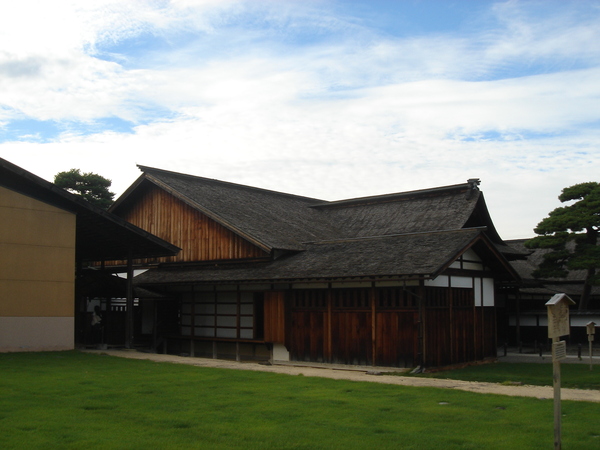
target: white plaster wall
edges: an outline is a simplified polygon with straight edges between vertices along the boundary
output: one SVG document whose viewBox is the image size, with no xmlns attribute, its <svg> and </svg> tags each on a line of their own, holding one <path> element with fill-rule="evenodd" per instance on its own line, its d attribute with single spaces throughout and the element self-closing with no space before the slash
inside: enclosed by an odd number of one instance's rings
<svg viewBox="0 0 600 450">
<path fill-rule="evenodd" d="M 449 283 L 448 278 L 449 277 L 445 275 L 441 275 L 436 278 L 432 280 L 425 280 L 424 285 L 428 287 L 448 287 Z"/>
<path fill-rule="evenodd" d="M 483 281 L 483 306 L 486 307 L 495 305 L 495 295 L 494 280 L 490 278 L 485 278 L 481 281 Z"/>
<path fill-rule="evenodd" d="M 494 280 L 490 278 L 476 278 L 474 283 L 475 293 L 475 306 L 482 306 L 486 307 L 495 305 L 495 297 Z"/>
<path fill-rule="evenodd" d="M 48 351 L 69 350 L 74 349 L 74 317 L 0 317 L 0 352 Z"/>
</svg>

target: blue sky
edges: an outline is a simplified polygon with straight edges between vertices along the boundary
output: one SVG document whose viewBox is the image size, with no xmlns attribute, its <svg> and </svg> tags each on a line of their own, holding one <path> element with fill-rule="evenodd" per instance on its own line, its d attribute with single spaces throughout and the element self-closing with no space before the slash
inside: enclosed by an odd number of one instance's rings
<svg viewBox="0 0 600 450">
<path fill-rule="evenodd" d="M 19 1 L 0 4 L 0 156 L 50 181 L 57 172 L 74 168 L 98 173 L 113 180 L 113 190 L 120 195 L 139 175 L 138 164 L 329 200 L 397 192 L 465 182 L 468 178 L 479 178 L 493 219 L 504 239 L 530 237 L 536 224 L 559 204 L 557 197 L 564 186 L 598 179 L 600 165 L 600 1 L 435 1 L 431 0 L 367 1 L 184 0 L 164 1 Z"/>
</svg>

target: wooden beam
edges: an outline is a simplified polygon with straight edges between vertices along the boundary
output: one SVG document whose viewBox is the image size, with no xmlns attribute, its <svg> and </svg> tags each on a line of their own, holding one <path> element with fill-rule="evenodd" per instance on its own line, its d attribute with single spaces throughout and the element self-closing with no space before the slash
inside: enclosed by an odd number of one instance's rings
<svg viewBox="0 0 600 450">
<path fill-rule="evenodd" d="M 372 352 L 372 365 L 376 367 L 377 355 L 377 344 L 376 333 L 377 329 L 376 310 L 376 293 L 375 282 L 373 282 L 369 294 L 371 306 L 371 330 Z"/>
<path fill-rule="evenodd" d="M 332 299 L 332 289 L 330 282 L 327 292 L 327 309 L 326 322 L 325 347 L 326 355 L 324 355 L 326 361 L 332 363 Z"/>
<path fill-rule="evenodd" d="M 132 250 L 130 247 L 127 262 L 127 276 L 126 299 L 126 339 L 125 346 L 129 349 L 133 348 L 134 344 L 134 318 L 133 309 L 134 305 L 133 292 L 133 265 Z"/>
</svg>

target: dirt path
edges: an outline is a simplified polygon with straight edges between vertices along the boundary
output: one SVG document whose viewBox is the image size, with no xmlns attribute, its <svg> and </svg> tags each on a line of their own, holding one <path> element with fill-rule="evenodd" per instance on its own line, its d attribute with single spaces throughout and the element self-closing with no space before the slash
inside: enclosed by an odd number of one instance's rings
<svg viewBox="0 0 600 450">
<path fill-rule="evenodd" d="M 249 362 L 241 362 L 203 358 L 196 358 L 159 354 L 138 352 L 134 350 L 85 350 L 87 352 L 127 358 L 184 364 L 202 367 L 209 367 L 242 370 L 260 371 L 293 375 L 298 375 L 355 381 L 375 382 L 407 386 L 444 388 L 461 390 L 478 393 L 494 394 L 549 399 L 553 399 L 553 388 L 546 386 L 507 386 L 502 384 L 441 379 L 408 377 L 392 375 L 378 375 L 379 370 L 392 371 L 388 368 L 354 368 L 350 369 L 339 366 L 318 367 L 307 365 L 266 365 Z M 568 389 L 562 388 L 561 393 L 561 400 L 568 400 L 594 402 L 600 402 L 600 390 L 590 390 Z"/>
</svg>

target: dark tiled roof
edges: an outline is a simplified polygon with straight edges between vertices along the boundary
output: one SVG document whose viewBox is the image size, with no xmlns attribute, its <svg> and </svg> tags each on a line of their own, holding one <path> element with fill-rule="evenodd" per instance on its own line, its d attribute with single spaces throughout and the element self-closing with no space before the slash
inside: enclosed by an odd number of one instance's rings
<svg viewBox="0 0 600 450">
<path fill-rule="evenodd" d="M 140 167 L 149 180 L 166 189 L 179 198 L 225 226 L 242 235 L 271 249 L 302 250 L 302 242 L 338 237 L 338 232 L 331 224 L 324 220 L 321 214 L 309 206 L 322 202 L 321 200 L 282 193 L 214 180 L 144 167 Z"/>
<path fill-rule="evenodd" d="M 144 284 L 245 281 L 311 279 L 345 279 L 357 277 L 416 276 L 434 276 L 476 240 L 485 240 L 486 244 L 480 249 L 489 260 L 500 261 L 497 267 L 504 274 L 515 275 L 498 249 L 508 250 L 496 232 L 477 184 L 468 183 L 423 190 L 330 202 L 140 166 L 144 174 L 112 207 L 116 212 L 135 202 L 137 190 L 151 182 L 236 233 L 268 251 L 284 250 L 283 255 L 270 261 L 246 263 L 198 263 L 193 266 L 163 267 L 142 275 L 138 282 Z M 273 251 L 272 256 L 282 255 Z"/>
<path fill-rule="evenodd" d="M 331 202 L 188 175 L 140 166 L 144 174 L 141 179 L 154 183 L 228 228 L 267 249 L 302 250 L 305 242 L 325 240 L 381 236 L 419 232 L 479 227 L 486 227 L 488 236 L 503 251 L 512 250 L 505 246 L 495 230 L 486 208 L 482 193 L 467 183 L 423 190 Z M 121 205 L 127 203 L 128 192 L 118 200 L 112 210 L 118 211 Z"/>
<path fill-rule="evenodd" d="M 169 268 L 165 267 L 146 272 L 136 278 L 136 285 L 146 285 L 180 283 L 195 283 L 234 282 L 252 280 L 253 282 L 303 280 L 395 277 L 406 276 L 435 276 L 456 258 L 464 250 L 475 243 L 482 233 L 481 229 L 465 229 L 460 230 L 410 234 L 348 240 L 326 241 L 307 244 L 305 251 L 287 255 L 273 261 L 249 264 L 215 263 L 189 267 Z"/>
<path fill-rule="evenodd" d="M 505 241 L 507 245 L 518 250 L 527 255 L 525 260 L 513 261 L 511 263 L 523 280 L 534 280 L 532 273 L 544 259 L 544 255 L 550 253 L 551 249 L 529 249 L 525 247 L 524 243 L 530 239 L 517 239 Z M 551 278 L 544 281 L 547 282 L 555 282 L 559 283 L 564 282 L 579 282 L 583 283 L 586 277 L 586 271 L 582 270 L 571 270 L 565 278 Z M 575 244 L 571 240 L 567 245 L 572 249 Z"/>
<path fill-rule="evenodd" d="M 467 185 L 458 185 L 441 189 L 437 192 L 425 194 L 402 195 L 373 197 L 354 201 L 336 202 L 321 205 L 316 207 L 327 215 L 329 219 L 338 226 L 343 234 L 349 237 L 367 237 L 427 231 L 450 230 L 463 228 L 473 213 L 481 193 L 473 190 L 470 196 Z"/>
</svg>

